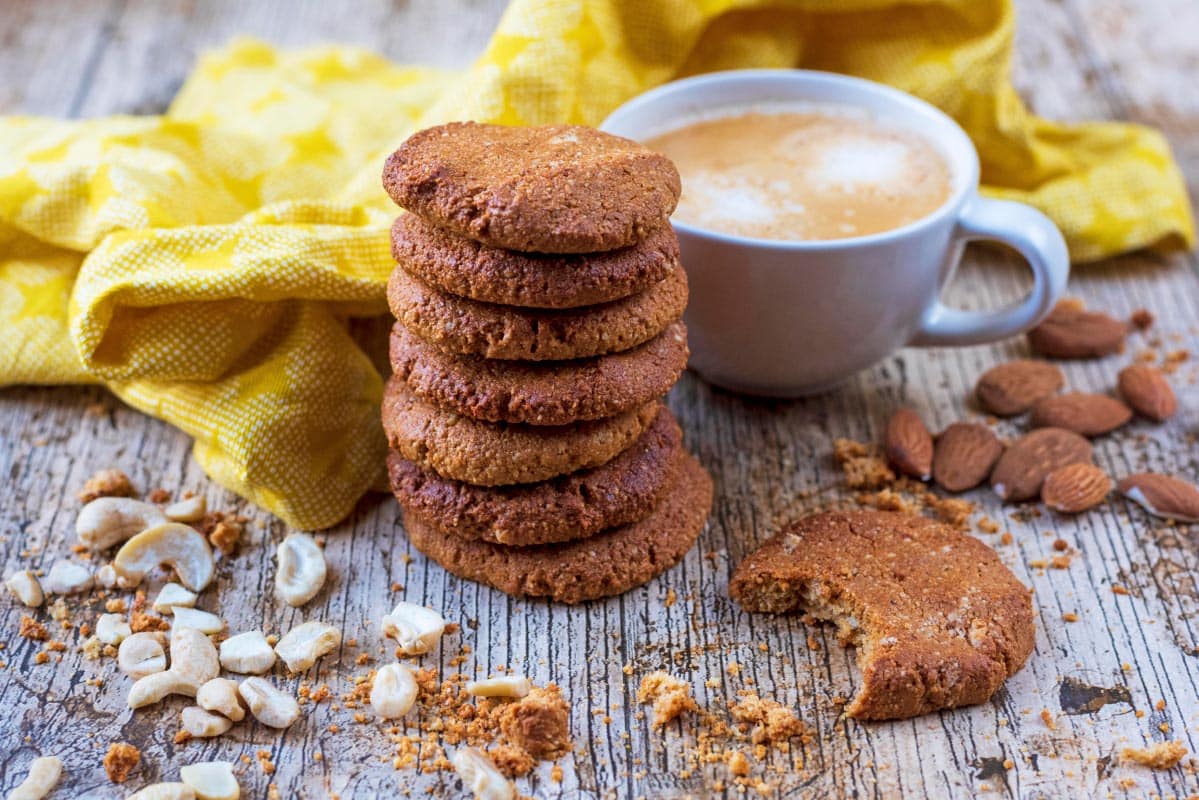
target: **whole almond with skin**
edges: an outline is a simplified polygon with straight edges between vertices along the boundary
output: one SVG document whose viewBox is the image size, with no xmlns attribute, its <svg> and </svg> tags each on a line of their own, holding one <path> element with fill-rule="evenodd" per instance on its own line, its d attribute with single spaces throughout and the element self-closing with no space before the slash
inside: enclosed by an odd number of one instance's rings
<svg viewBox="0 0 1199 800">
<path fill-rule="evenodd" d="M 1003 453 L 1003 445 L 996 436 L 987 426 L 975 423 L 953 423 L 939 435 L 934 448 L 932 471 L 935 483 L 947 491 L 960 492 L 974 488 L 985 480 Z"/>
<path fill-rule="evenodd" d="M 1075 463 L 1057 469 L 1047 475 L 1041 490 L 1041 499 L 1050 508 L 1063 513 L 1076 514 L 1099 505 L 1106 498 L 1112 487 L 1111 479 L 1098 467 L 1088 463 Z"/>
<path fill-rule="evenodd" d="M 903 474 L 923 480 L 928 480 L 932 472 L 933 450 L 933 438 L 924 423 L 916 412 L 906 407 L 895 412 L 888 422 L 885 433 L 884 448 L 889 461 Z"/>
<path fill-rule="evenodd" d="M 1033 406 L 1029 422 L 1032 428 L 1062 428 L 1089 437 L 1105 434 L 1127 423 L 1132 418 L 1132 410 L 1122 402 L 1106 395 L 1081 393 L 1068 393 L 1043 399 Z"/>
<path fill-rule="evenodd" d="M 1186 522 L 1199 522 L 1199 487 L 1178 478 L 1162 474 L 1145 472 L 1126 477 L 1119 482 L 1119 491 L 1153 515 Z"/>
<path fill-rule="evenodd" d="M 1092 447 L 1087 440 L 1075 432 L 1059 428 L 1045 428 L 1028 433 L 1010 445 L 1000 458 L 991 474 L 991 484 L 994 491 L 1005 500 L 1016 502 L 1033 499 L 1039 495 L 1046 476 L 1057 469 L 1071 464 L 1092 462 Z"/>
<path fill-rule="evenodd" d="M 1095 358 L 1119 352 L 1123 349 L 1127 328 L 1125 323 L 1101 312 L 1087 311 L 1076 303 L 1060 302 L 1045 320 L 1028 332 L 1027 337 L 1033 352 L 1050 358 L 1069 359 Z"/>
<path fill-rule="evenodd" d="M 1057 366 L 1048 362 L 1029 359 L 1019 359 L 998 365 L 984 372 L 976 384 L 975 394 L 981 407 L 992 414 L 1003 417 L 1012 416 L 1025 412 L 1041 399 L 1054 395 L 1065 385 L 1064 376 Z"/>
<path fill-rule="evenodd" d="M 1118 389 L 1121 396 L 1136 412 L 1149 419 L 1161 422 L 1173 416 L 1177 409 L 1177 400 L 1174 392 L 1168 381 L 1162 372 L 1146 364 L 1133 364 L 1121 370 L 1118 377 Z"/>
</svg>

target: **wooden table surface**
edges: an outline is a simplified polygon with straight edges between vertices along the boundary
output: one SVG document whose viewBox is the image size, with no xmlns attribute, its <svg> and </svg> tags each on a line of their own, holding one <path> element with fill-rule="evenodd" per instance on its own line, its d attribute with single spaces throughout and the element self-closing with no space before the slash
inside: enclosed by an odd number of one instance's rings
<svg viewBox="0 0 1199 800">
<path fill-rule="evenodd" d="M 695 735 L 686 723 L 654 733 L 631 699 L 642 674 L 662 667 L 693 682 L 701 704 L 718 709 L 746 686 L 794 706 L 817 735 L 803 750 L 805 771 L 788 770 L 789 755 L 771 755 L 778 797 L 1141 797 L 1199 794 L 1193 768 L 1157 772 L 1119 762 L 1121 747 L 1174 739 L 1199 748 L 1199 561 L 1194 528 L 1166 528 L 1120 498 L 1075 520 L 1049 514 L 1021 523 L 986 490 L 967 495 L 1014 535 L 1013 545 L 983 535 L 1036 594 L 1037 650 L 1023 669 L 986 705 L 890 724 L 859 724 L 841 717 L 833 698 L 852 696 L 858 681 L 853 658 L 828 632 L 793 619 L 747 616 L 725 595 L 729 571 L 782 520 L 847 496 L 829 456 L 834 437 L 876 439 L 889 412 L 903 403 L 917 407 L 934 429 L 975 414 L 965 400 L 977 376 L 989 365 L 1026 352 L 1022 339 L 995 346 L 953 350 L 906 350 L 826 396 L 795 402 L 761 402 L 715 391 L 688 374 L 670 397 L 690 445 L 716 477 L 716 509 L 698 547 L 669 575 L 617 599 L 574 608 L 520 600 L 447 576 L 408 546 L 393 501 L 376 495 L 328 536 L 329 586 L 302 612 L 283 607 L 272 597 L 273 546 L 287 532 L 279 522 L 249 506 L 255 542 L 222 569 L 200 604 L 227 617 L 231 630 L 283 631 L 305 617 L 330 621 L 366 645 L 378 642 L 378 620 L 401 596 L 440 608 L 465 631 L 425 661 L 444 670 L 461 641 L 474 647 L 465 671 L 507 665 L 526 670 L 537 683 L 557 681 L 571 700 L 576 753 L 564 759 L 561 784 L 543 766 L 519 787 L 536 798 L 703 797 L 720 764 L 680 779 L 680 748 Z M 176 91 L 197 52 L 244 33 L 289 46 L 330 40 L 363 44 L 399 61 L 461 65 L 482 47 L 502 8 L 496 1 L 324 3 L 156 0 L 7 0 L 0 8 L 0 112 L 76 116 L 158 112 Z M 72 648 L 59 663 L 34 664 L 39 645 L 14 636 L 24 609 L 6 599 L 0 605 L 7 649 L 0 656 L 0 789 L 16 786 L 34 754 L 60 754 L 68 772 L 56 797 L 119 797 L 99 766 L 107 743 L 125 739 L 143 748 L 143 765 L 124 791 L 176 776 L 181 763 L 269 752 L 278 770 L 268 777 L 255 763 L 242 771 L 243 797 L 266 798 L 273 782 L 282 797 L 367 797 L 408 787 L 414 796 L 460 796 L 454 776 L 393 771 L 388 742 L 374 725 L 353 725 L 348 711 L 320 704 L 284 734 L 244 722 L 220 739 L 173 745 L 181 699 L 132 714 L 123 704 L 129 682 L 111 660 L 87 662 Z M 1170 135 L 1194 193 L 1199 189 L 1199 5 L 1192 0 L 1022 0 L 1016 81 L 1038 113 L 1058 119 L 1123 118 L 1159 125 Z M 216 508 L 244 506 L 207 480 L 191 458 L 187 436 L 123 406 L 103 390 L 59 387 L 0 390 L 0 558 L 4 571 L 53 563 L 73 543 L 74 493 L 97 468 L 120 466 L 141 486 L 204 492 Z M 1166 258 L 1140 253 L 1077 269 L 1069 291 L 1123 318 L 1142 306 L 1156 314 L 1163 347 L 1199 353 L 1199 286 L 1194 255 Z M 1150 467 L 1198 479 L 1199 394 L 1194 360 L 1174 375 L 1183 411 L 1165 427 L 1137 423 L 1097 443 L 1097 461 L 1115 476 Z M 1017 298 L 1027 285 L 1023 271 L 1005 255 L 971 250 L 951 299 L 975 308 Z M 1134 336 L 1127 355 L 1065 366 L 1072 387 L 1109 390 L 1117 370 L 1148 344 Z M 323 665 L 335 691 L 361 671 L 345 647 Z M 1058 537 L 1078 551 L 1068 569 L 1038 569 Z M 1042 708 L 1057 718 L 1056 730 L 1041 722 Z"/>
</svg>

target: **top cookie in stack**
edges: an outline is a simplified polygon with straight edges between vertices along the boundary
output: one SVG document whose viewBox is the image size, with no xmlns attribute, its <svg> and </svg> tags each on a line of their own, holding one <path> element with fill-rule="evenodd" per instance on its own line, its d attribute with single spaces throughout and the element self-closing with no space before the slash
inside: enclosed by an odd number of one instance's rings
<svg viewBox="0 0 1199 800">
<path fill-rule="evenodd" d="M 383 184 L 396 203 L 408 210 L 391 229 L 397 266 L 387 291 L 396 322 L 391 341 L 392 377 L 384 398 L 383 419 L 392 449 L 388 467 L 411 542 L 450 571 L 509 592 L 572 602 L 617 594 L 653 578 L 680 560 L 697 538 L 710 509 L 712 489 L 707 473 L 683 449 L 678 425 L 660 400 L 684 369 L 688 354 L 683 316 L 688 288 L 668 217 L 679 197 L 679 176 L 669 160 L 633 142 L 576 125 L 521 128 L 456 122 L 415 133 L 387 160 Z"/>
</svg>

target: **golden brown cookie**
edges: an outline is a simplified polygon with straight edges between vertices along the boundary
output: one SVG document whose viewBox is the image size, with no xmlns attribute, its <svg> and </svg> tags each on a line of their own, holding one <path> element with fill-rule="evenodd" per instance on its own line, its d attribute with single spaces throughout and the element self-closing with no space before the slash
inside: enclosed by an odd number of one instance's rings
<svg viewBox="0 0 1199 800">
<path fill-rule="evenodd" d="M 694 544 L 710 512 L 713 489 L 711 479 L 701 465 L 690 455 L 682 456 L 678 478 L 649 516 L 639 521 L 598 534 L 587 539 L 561 544 L 516 548 L 445 535 L 409 511 L 404 511 L 404 525 L 412 545 L 453 574 L 489 585 L 515 596 L 547 597 L 559 602 L 572 603 L 616 595 L 647 582 L 676 564 Z"/>
<path fill-rule="evenodd" d="M 390 353 L 394 375 L 405 381 L 411 390 L 424 400 L 479 420 L 544 425 L 562 425 L 577 421 L 599 419 L 628 411 L 667 394 L 685 367 L 688 355 L 685 325 L 678 320 L 655 338 L 631 350 L 585 359 L 551 362 L 504 361 L 445 352 L 427 343 L 397 323 L 391 334 Z"/>
<path fill-rule="evenodd" d="M 924 517 L 886 512 L 829 512 L 803 517 L 759 548 L 737 567 L 729 586 L 730 596 L 748 610 L 778 613 L 801 610 L 818 620 L 833 622 L 843 643 L 856 647 L 864 684 L 847 709 L 849 716 L 865 719 L 899 719 L 942 709 L 985 702 L 1022 665 L 1034 648 L 1035 632 L 1029 592 L 985 544 L 942 523 Z"/>
<path fill-rule="evenodd" d="M 426 284 L 399 268 L 394 271 L 388 284 L 388 299 L 392 314 L 412 332 L 443 350 L 495 359 L 536 361 L 585 358 L 626 350 L 647 342 L 683 315 L 688 296 L 686 276 L 682 268 L 677 266 L 664 280 L 642 292 L 614 302 L 575 309 L 530 309 L 484 303 L 445 293 Z"/>
<path fill-rule="evenodd" d="M 383 170 L 383 187 L 398 205 L 449 231 L 497 248 L 552 253 L 586 253 L 611 250 L 634 244 L 664 225 L 677 203 L 681 189 L 679 174 L 669 159 L 633 141 L 579 125 L 515 127 L 457 121 L 412 134 L 388 159 Z"/>
<path fill-rule="evenodd" d="M 446 479 L 409 461 L 394 451 L 389 454 L 388 464 L 391 487 L 400 505 L 442 533 L 468 539 L 479 539 L 511 546 L 526 546 L 582 539 L 613 527 L 640 520 L 649 514 L 676 478 L 677 467 L 683 452 L 681 432 L 669 409 L 663 408 L 650 426 L 633 445 L 604 465 L 538 483 L 496 487 L 483 487 Z"/>
<path fill-rule="evenodd" d="M 391 237 L 393 257 L 406 271 L 444 292 L 484 302 L 534 308 L 573 308 L 618 300 L 644 290 L 664 279 L 679 263 L 678 239 L 669 224 L 650 232 L 644 240 L 632 246 L 611 251 L 586 254 L 537 254 L 489 247 L 430 225 L 413 214 L 403 214 L 392 224 Z"/>
<path fill-rule="evenodd" d="M 559 426 L 539 426 L 482 422 L 424 402 L 409 390 L 404 382 L 393 377 L 385 388 L 382 411 L 383 426 L 391 447 L 408 459 L 447 478 L 483 486 L 493 486 L 537 482 L 606 463 L 632 445 L 657 416 L 662 403 L 654 401 L 627 412 L 605 419 Z"/>
</svg>

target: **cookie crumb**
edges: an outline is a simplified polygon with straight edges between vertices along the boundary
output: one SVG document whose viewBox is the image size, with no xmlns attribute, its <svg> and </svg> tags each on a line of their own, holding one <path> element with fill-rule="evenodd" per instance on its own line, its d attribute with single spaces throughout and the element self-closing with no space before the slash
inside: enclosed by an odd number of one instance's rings
<svg viewBox="0 0 1199 800">
<path fill-rule="evenodd" d="M 511 742 L 538 759 L 555 758 L 568 750 L 571 744 L 569 733 L 569 708 L 556 685 L 551 684 L 545 689 L 534 687 L 528 695 L 503 707 L 499 716 L 500 729 Z"/>
<path fill-rule="evenodd" d="M 885 458 L 877 446 L 838 437 L 833 444 L 833 453 L 835 461 L 841 468 L 850 489 L 880 489 L 896 480 L 896 475 L 887 464 Z"/>
<path fill-rule="evenodd" d="M 126 781 L 131 771 L 136 767 L 140 760 L 141 754 L 139 749 L 131 744 L 123 742 L 113 742 L 109 747 L 103 759 L 103 766 L 111 782 L 120 784 Z"/>
<path fill-rule="evenodd" d="M 136 496 L 136 491 L 127 475 L 118 469 L 105 469 L 96 473 L 86 481 L 82 489 L 77 496 L 81 503 L 86 504 L 100 497 L 131 497 Z"/>
<path fill-rule="evenodd" d="M 655 716 L 653 725 L 660 728 L 684 713 L 697 711 L 698 707 L 691 694 L 691 687 L 689 683 L 674 677 L 664 671 L 655 671 L 642 678 L 637 694 L 637 701 L 643 704 L 652 702 L 652 706 Z"/>
<path fill-rule="evenodd" d="M 49 633 L 44 625 L 28 615 L 22 615 L 19 626 L 18 635 L 24 638 L 34 641 L 45 641 L 49 639 Z"/>
<path fill-rule="evenodd" d="M 1126 747 L 1121 752 L 1121 758 L 1156 770 L 1163 770 L 1172 768 L 1178 764 L 1189 752 L 1181 742 L 1173 741 L 1155 743 L 1147 748 Z"/>
</svg>

